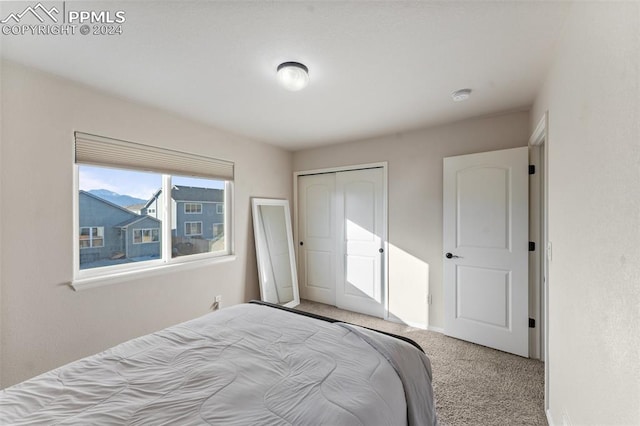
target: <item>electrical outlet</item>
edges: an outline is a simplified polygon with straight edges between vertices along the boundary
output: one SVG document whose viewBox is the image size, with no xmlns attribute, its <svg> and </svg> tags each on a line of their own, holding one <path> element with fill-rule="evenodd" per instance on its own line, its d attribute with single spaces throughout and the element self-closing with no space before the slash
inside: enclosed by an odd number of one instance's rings
<svg viewBox="0 0 640 426">
<path fill-rule="evenodd" d="M 213 311 L 215 311 L 219 309 L 220 307 L 222 295 L 217 295 L 215 298 L 215 299 L 210 308 Z"/>
</svg>

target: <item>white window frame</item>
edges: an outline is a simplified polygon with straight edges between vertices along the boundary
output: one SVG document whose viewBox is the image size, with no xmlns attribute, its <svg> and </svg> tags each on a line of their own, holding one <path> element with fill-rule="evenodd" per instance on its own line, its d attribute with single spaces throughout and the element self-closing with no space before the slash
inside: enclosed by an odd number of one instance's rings
<svg viewBox="0 0 640 426">
<path fill-rule="evenodd" d="M 104 226 L 82 226 L 78 228 L 78 245 L 80 250 L 90 249 L 95 248 L 104 248 L 104 242 L 105 238 L 104 233 Z M 91 231 L 89 231 L 89 236 L 88 240 L 90 244 L 88 247 L 80 247 L 80 237 L 82 234 L 82 230 L 87 228 Z M 98 230 L 99 238 L 95 239 L 102 239 L 102 245 L 94 245 L 93 242 L 94 239 L 92 231 L 94 228 Z M 100 232 L 101 229 L 101 234 Z"/>
<path fill-rule="evenodd" d="M 184 213 L 187 214 L 202 214 L 203 210 L 203 204 L 201 203 L 189 202 L 185 202 L 184 205 Z M 187 205 L 192 206 L 199 206 L 199 211 L 195 212 L 191 211 L 187 211 Z"/>
<path fill-rule="evenodd" d="M 224 208 L 225 204 L 223 203 L 215 203 L 216 205 L 216 214 L 220 215 L 220 214 L 224 215 Z"/>
<path fill-rule="evenodd" d="M 73 165 L 73 254 L 73 279 L 69 284 L 76 291 L 164 274 L 170 271 L 200 268 L 216 263 L 228 262 L 236 260 L 233 233 L 234 190 L 233 173 L 233 163 L 176 151 L 169 150 L 76 132 L 76 160 Z M 96 165 L 102 167 L 112 167 L 123 170 L 153 171 L 153 165 L 148 167 L 144 164 L 133 165 L 114 163 L 110 165 L 98 162 L 84 161 L 81 157 L 86 158 L 87 146 L 91 147 L 93 140 L 100 142 L 113 143 L 117 150 L 124 146 L 124 155 L 121 151 L 118 156 L 128 162 L 132 158 L 141 158 L 145 161 L 151 161 L 143 156 L 126 155 L 126 149 L 142 151 L 149 150 L 154 158 L 165 167 L 155 172 L 162 177 L 162 191 L 160 196 L 164 198 L 164 208 L 157 212 L 157 218 L 162 220 L 159 236 L 161 245 L 161 258 L 142 262 L 136 262 L 80 270 L 79 213 L 80 196 L 79 171 L 81 165 Z M 194 163 L 194 168 L 200 170 L 201 175 L 193 174 L 193 176 L 224 182 L 224 215 L 225 251 L 201 253 L 186 256 L 172 257 L 172 220 L 177 213 L 171 209 L 171 176 L 190 176 L 190 172 L 185 173 L 175 172 L 171 175 L 161 170 L 174 170 L 168 168 L 180 163 L 185 157 Z M 208 177 L 204 174 L 210 162 L 214 165 L 212 171 L 231 166 L 230 180 L 214 174 Z M 79 151 L 79 142 L 84 151 Z M 106 244 L 103 230 L 103 245 Z M 217 160 L 222 166 L 215 166 Z M 178 161 L 173 161 L 174 153 Z"/>
<path fill-rule="evenodd" d="M 144 244 L 159 243 L 160 241 L 160 228 L 134 228 L 133 231 L 132 236 L 133 244 Z M 144 231 L 150 231 L 152 238 L 153 236 L 153 231 L 157 231 L 158 239 L 154 241 L 143 241 L 144 235 Z M 136 237 L 135 235 L 138 230 L 141 234 L 141 240 L 140 242 L 136 242 Z"/>
<path fill-rule="evenodd" d="M 167 188 L 171 188 L 171 175 L 163 175 L 163 189 L 161 196 L 167 197 L 164 203 L 165 211 L 159 213 L 158 218 L 167 216 L 166 220 L 162 220 L 162 229 L 160 233 L 162 258 L 139 262 L 135 262 L 80 270 L 79 224 L 79 166 L 74 164 L 74 190 L 73 197 L 74 207 L 73 211 L 74 265 L 74 277 L 70 284 L 74 290 L 79 291 L 97 287 L 125 282 L 132 280 L 160 275 L 171 271 L 203 267 L 215 263 L 231 262 L 236 260 L 232 218 L 234 202 L 233 193 L 233 181 L 224 181 L 225 211 L 224 229 L 226 250 L 218 252 L 211 252 L 194 254 L 187 256 L 172 257 L 171 242 L 172 229 L 171 224 L 171 205 L 170 190 L 163 190 Z"/>
<path fill-rule="evenodd" d="M 203 235 L 203 222 L 201 221 L 185 221 L 184 224 L 184 235 L 188 237 L 195 236 L 199 236 Z M 198 233 L 188 233 L 187 230 L 189 228 L 195 224 L 199 224 L 200 228 L 200 232 Z"/>
</svg>

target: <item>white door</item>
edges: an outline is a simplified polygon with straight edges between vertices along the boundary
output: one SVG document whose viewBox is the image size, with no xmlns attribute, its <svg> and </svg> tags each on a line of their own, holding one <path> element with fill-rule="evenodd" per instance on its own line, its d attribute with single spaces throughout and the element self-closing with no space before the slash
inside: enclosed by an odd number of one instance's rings
<svg viewBox="0 0 640 426">
<path fill-rule="evenodd" d="M 335 193 L 335 174 L 325 174 L 300 176 L 298 180 L 298 205 L 299 213 L 298 232 L 299 246 L 298 255 L 299 289 L 301 298 L 331 305 L 335 305 L 336 273 L 336 246 Z"/>
<path fill-rule="evenodd" d="M 298 261 L 299 283 L 301 298 L 337 306 L 341 308 L 383 318 L 385 313 L 383 269 L 385 232 L 384 223 L 384 170 L 380 168 L 367 169 L 298 176 Z"/>
<path fill-rule="evenodd" d="M 340 308 L 383 318 L 384 310 L 382 284 L 384 250 L 383 193 L 383 168 L 367 169 L 336 173 L 336 207 L 338 223 L 339 254 L 337 271 L 336 306 Z"/>
<path fill-rule="evenodd" d="M 443 193 L 443 224 L 445 321 L 444 334 L 526 357 L 529 355 L 528 346 L 528 147 L 444 158 Z"/>
</svg>

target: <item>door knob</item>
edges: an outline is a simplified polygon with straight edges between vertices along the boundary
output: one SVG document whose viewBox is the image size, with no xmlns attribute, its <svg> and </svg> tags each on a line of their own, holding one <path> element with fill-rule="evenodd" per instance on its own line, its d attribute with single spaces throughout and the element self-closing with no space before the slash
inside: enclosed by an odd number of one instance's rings
<svg viewBox="0 0 640 426">
<path fill-rule="evenodd" d="M 383 248 L 379 248 L 379 253 L 383 253 L 384 251 L 384 249 Z"/>
<path fill-rule="evenodd" d="M 445 254 L 445 257 L 448 259 L 457 258 L 461 258 L 461 256 L 455 255 L 449 252 Z"/>
<path fill-rule="evenodd" d="M 304 244 L 301 240 L 299 244 L 300 246 L 304 246 L 302 245 Z"/>
</svg>

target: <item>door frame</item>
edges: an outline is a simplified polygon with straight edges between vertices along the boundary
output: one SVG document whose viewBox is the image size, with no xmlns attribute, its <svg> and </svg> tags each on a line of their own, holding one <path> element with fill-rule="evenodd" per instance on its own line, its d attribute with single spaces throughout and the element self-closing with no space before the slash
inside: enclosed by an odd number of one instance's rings
<svg viewBox="0 0 640 426">
<path fill-rule="evenodd" d="M 540 322 L 540 357 L 544 364 L 544 407 L 549 421 L 549 338 L 549 285 L 550 281 L 549 264 L 551 257 L 551 246 L 548 233 L 549 226 L 548 219 L 548 188 L 549 184 L 548 173 L 548 151 L 549 147 L 548 134 L 548 111 L 545 111 L 529 139 L 529 146 L 533 153 L 537 151 L 540 168 L 539 179 L 539 196 L 537 209 L 539 213 L 538 217 L 539 225 L 539 245 L 540 249 L 535 251 L 538 258 L 539 277 L 534 284 L 539 292 L 541 301 L 539 314 Z"/>
<path fill-rule="evenodd" d="M 298 171 L 293 172 L 293 195 L 294 241 L 297 271 L 299 274 L 299 245 L 297 242 L 299 238 L 298 231 L 298 178 L 301 176 L 342 172 L 378 168 L 382 168 L 383 176 L 383 189 L 382 200 L 383 204 L 382 233 L 381 237 L 384 251 L 382 262 L 382 302 L 384 310 L 384 319 L 389 320 L 388 287 L 388 278 L 389 274 L 388 261 L 389 257 L 388 240 L 388 162 L 381 162 L 360 164 Z"/>
</svg>

